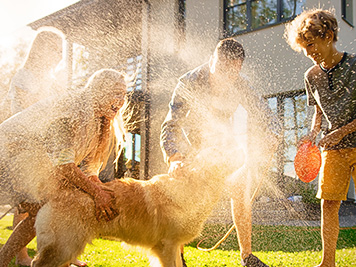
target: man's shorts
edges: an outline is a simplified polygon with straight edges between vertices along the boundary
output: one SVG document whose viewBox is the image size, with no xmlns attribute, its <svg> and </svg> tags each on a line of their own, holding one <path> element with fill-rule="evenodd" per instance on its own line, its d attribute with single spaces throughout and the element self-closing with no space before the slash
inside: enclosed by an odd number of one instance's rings
<svg viewBox="0 0 356 267">
<path fill-rule="evenodd" d="M 319 188 L 316 197 L 327 200 L 346 200 L 351 176 L 351 174 L 353 178 L 356 183 L 356 173 L 355 169 L 356 163 L 356 148 L 346 148 L 348 149 L 332 150 L 327 150 L 322 152 L 322 164 L 319 175 Z"/>
</svg>

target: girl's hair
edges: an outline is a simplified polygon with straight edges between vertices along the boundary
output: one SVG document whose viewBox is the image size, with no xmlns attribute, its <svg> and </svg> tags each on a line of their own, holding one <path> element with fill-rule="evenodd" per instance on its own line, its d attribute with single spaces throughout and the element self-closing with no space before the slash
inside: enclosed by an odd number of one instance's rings
<svg viewBox="0 0 356 267">
<path fill-rule="evenodd" d="M 127 81 L 127 74 L 111 69 L 102 69 L 95 72 L 89 79 L 86 85 L 86 89 L 91 95 L 92 99 L 96 102 L 98 101 L 103 102 L 109 101 L 116 96 L 122 96 L 125 100 L 124 104 L 118 112 L 115 118 L 110 121 L 104 117 L 100 118 L 101 122 L 101 130 L 100 139 L 95 157 L 95 161 L 102 163 L 102 169 L 104 169 L 112 151 L 115 146 L 116 157 L 116 164 L 124 146 L 126 131 L 124 123 L 124 113 L 128 106 L 126 93 Z M 124 91 L 116 85 L 120 82 L 125 89 Z"/>
<path fill-rule="evenodd" d="M 42 58 L 46 61 L 46 53 L 48 50 L 52 50 L 59 45 L 60 43 L 62 47 L 62 51 L 59 51 L 59 53 L 63 53 L 63 45 L 65 38 L 64 34 L 58 29 L 53 27 L 49 27 L 45 26 L 47 27 L 42 27 L 37 30 L 37 33 L 31 45 L 25 62 L 30 61 L 35 63 L 38 59 Z M 49 59 L 47 58 L 47 60 L 51 60 Z"/>
<path fill-rule="evenodd" d="M 311 40 L 317 37 L 324 38 L 326 37 L 326 33 L 330 31 L 333 32 L 333 42 L 337 42 L 338 28 L 338 24 L 333 11 L 331 10 L 313 9 L 304 11 L 299 15 L 292 21 L 286 25 L 285 30 L 284 36 L 287 42 L 293 50 L 300 52 L 302 48 L 301 45 L 303 43 Z"/>
</svg>

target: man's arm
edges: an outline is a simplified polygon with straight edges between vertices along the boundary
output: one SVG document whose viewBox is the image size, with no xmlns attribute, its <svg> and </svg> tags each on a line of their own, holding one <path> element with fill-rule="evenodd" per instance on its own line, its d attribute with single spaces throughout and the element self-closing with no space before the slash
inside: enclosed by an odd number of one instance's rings
<svg viewBox="0 0 356 267">
<path fill-rule="evenodd" d="M 177 154 L 182 156 L 180 149 L 179 150 L 181 140 L 180 136 L 182 128 L 181 124 L 185 117 L 187 112 L 187 107 L 185 99 L 180 95 L 181 91 L 185 90 L 185 84 L 180 81 L 177 85 L 173 94 L 171 102 L 169 104 L 169 111 L 164 122 L 161 127 L 160 143 L 162 151 L 164 155 L 164 159 L 167 164 L 171 161 L 173 156 Z"/>
</svg>

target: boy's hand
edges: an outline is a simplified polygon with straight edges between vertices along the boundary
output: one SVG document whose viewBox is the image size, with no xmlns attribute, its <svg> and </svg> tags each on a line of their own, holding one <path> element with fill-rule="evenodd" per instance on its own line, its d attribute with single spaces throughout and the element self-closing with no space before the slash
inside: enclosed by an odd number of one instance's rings
<svg viewBox="0 0 356 267">
<path fill-rule="evenodd" d="M 341 130 L 338 130 L 338 129 L 334 131 L 329 133 L 320 140 L 318 145 L 319 147 L 328 148 L 338 144 L 342 139 L 343 139 L 344 135 Z"/>
<path fill-rule="evenodd" d="M 299 140 L 297 144 L 297 148 L 298 148 L 304 143 L 308 141 L 310 141 L 314 146 L 315 142 L 315 138 L 313 133 L 311 131 L 308 135 L 304 136 Z"/>
</svg>

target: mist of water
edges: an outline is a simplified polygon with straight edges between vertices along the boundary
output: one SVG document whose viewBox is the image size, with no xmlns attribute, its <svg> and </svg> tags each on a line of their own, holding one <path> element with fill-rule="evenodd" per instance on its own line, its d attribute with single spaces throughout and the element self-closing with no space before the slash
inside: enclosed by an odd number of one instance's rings
<svg viewBox="0 0 356 267">
<path fill-rule="evenodd" d="M 172 34 L 175 30 L 165 22 L 167 18 L 164 11 L 150 14 L 150 26 L 142 31 L 143 24 L 135 24 L 141 15 L 142 10 L 126 6 L 121 11 L 120 22 L 114 15 L 117 8 L 122 8 L 118 2 L 117 6 L 106 6 L 108 11 L 105 15 L 105 25 L 102 25 L 102 13 L 99 17 L 93 9 L 88 13 L 77 14 L 88 18 L 88 25 L 83 25 L 81 31 L 70 17 L 65 25 L 77 30 L 80 35 L 74 36 L 76 41 L 88 44 L 88 57 L 83 55 L 81 68 L 88 75 L 101 68 L 109 68 L 124 69 L 125 60 L 141 52 L 140 33 L 150 36 L 146 40 L 149 51 L 145 51 L 143 61 L 150 59 L 149 74 L 146 69 L 142 70 L 148 81 L 144 89 L 148 89 L 152 102 L 150 113 L 150 142 L 153 149 L 158 151 L 160 126 L 168 110 L 168 103 L 180 76 L 190 69 L 208 61 L 215 47 L 218 33 L 197 32 L 194 38 L 189 34 L 189 40 L 185 44 Z M 43 138 L 53 120 L 71 112 L 79 115 L 91 113 L 91 102 L 83 97 L 55 98 L 45 104 L 38 104 L 22 114 L 15 116 L 0 126 L 0 147 L 1 195 L 0 204 L 14 204 L 19 198 L 23 200 L 27 198 L 33 201 L 42 201 L 49 197 L 42 193 L 50 194 L 56 192 L 57 183 L 50 179 L 53 168 L 47 157 L 48 152 L 43 146 Z M 227 184 L 243 182 L 247 183 L 248 193 L 252 194 L 260 180 L 263 179 L 262 189 L 256 200 L 262 200 L 266 197 L 276 201 L 278 205 L 286 205 L 288 212 L 293 212 L 293 208 L 287 200 L 281 189 L 281 180 L 273 175 L 271 171 L 262 169 L 258 166 L 272 159 L 273 151 L 268 151 L 269 138 L 264 136 L 264 132 L 247 130 L 247 119 L 245 110 L 242 116 L 235 115 L 235 121 L 224 122 L 218 119 L 211 111 L 212 106 L 216 109 L 225 106 L 231 96 L 227 93 L 225 99 L 219 100 L 199 95 L 187 88 L 182 93 L 188 103 L 197 108 L 196 124 L 201 125 L 204 147 L 219 146 L 222 152 L 217 155 L 225 157 L 224 168 L 230 168 Z M 268 57 L 258 62 L 253 62 L 249 54 L 244 66 L 243 73 L 260 94 L 270 93 L 275 84 L 283 84 L 284 76 L 276 76 L 279 70 L 273 62 L 276 58 Z M 241 147 L 246 150 L 250 145 L 254 155 L 248 155 L 248 165 L 254 167 L 253 175 L 242 175 L 239 171 L 240 166 L 234 167 L 234 161 L 241 153 Z M 154 170 L 164 170 L 163 156 L 150 163 Z M 266 126 L 266 118 L 260 117 L 255 126 Z M 214 164 L 216 155 L 211 155 L 207 162 Z M 95 133 L 82 128 L 84 135 L 94 135 Z M 236 128 L 246 129 L 236 136 Z M 266 44 L 269 48 L 270 36 L 266 36 Z M 235 99 L 247 104 L 249 99 Z M 69 94 L 73 94 L 79 88 L 72 88 Z M 223 219 L 231 221 L 230 213 Z M 251 51 L 248 42 L 242 44 Z M 260 79 L 267 76 L 271 77 L 268 81 Z M 260 75 L 261 72 L 268 72 L 268 75 Z M 80 78 L 79 84 L 87 80 Z M 163 6 L 171 7 L 163 1 Z M 62 146 L 60 138 L 57 145 Z M 298 78 L 294 76 L 292 83 Z M 83 149 L 78 146 L 78 152 Z"/>
</svg>

